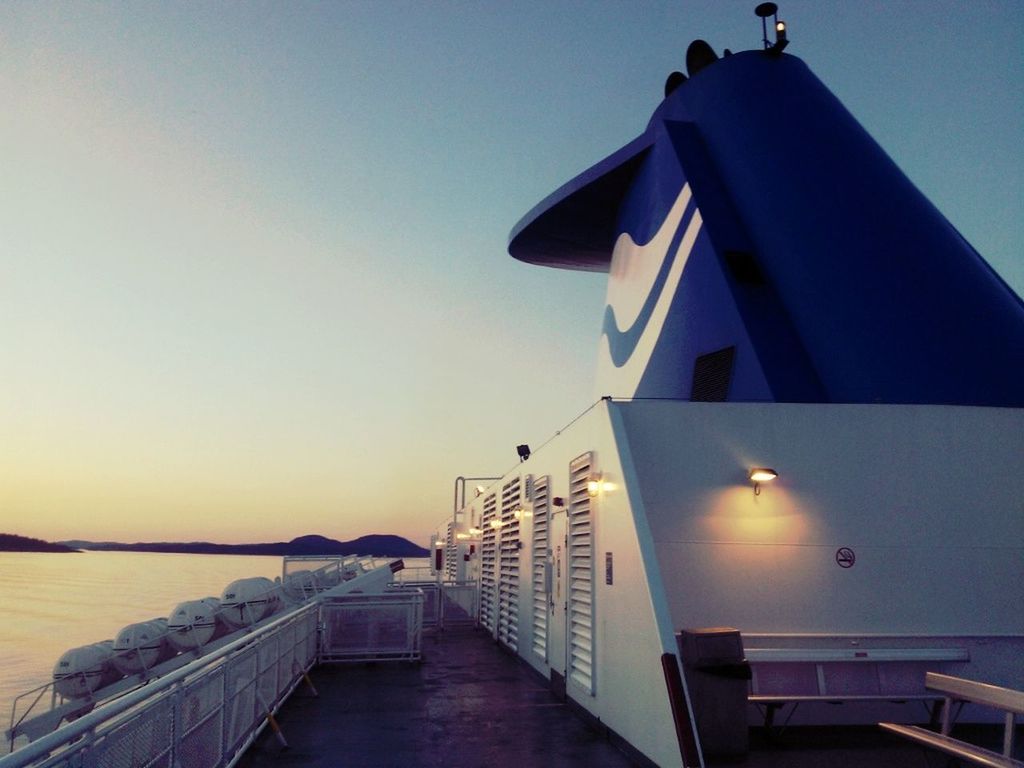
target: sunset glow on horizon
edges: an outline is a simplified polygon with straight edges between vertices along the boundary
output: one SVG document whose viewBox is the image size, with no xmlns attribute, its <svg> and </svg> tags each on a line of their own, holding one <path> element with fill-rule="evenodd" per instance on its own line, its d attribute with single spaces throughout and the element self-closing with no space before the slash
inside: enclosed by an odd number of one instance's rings
<svg viewBox="0 0 1024 768">
<path fill-rule="evenodd" d="M 751 4 L 654 2 L 640 7 L 615 2 L 439 3 L 62 4 L 46 1 L 0 5 L 0 89 L 6 96 L 0 146 L 0 531 L 50 540 L 269 542 L 315 533 L 343 540 L 373 533 L 402 535 L 422 545 L 451 512 L 454 477 L 499 475 L 517 463 L 516 444 L 540 444 L 590 405 L 606 276 L 525 266 L 507 256 L 507 235 L 520 217 L 561 184 L 641 133 L 693 37 L 736 50 L 760 46 L 761 27 Z M 1007 1 L 973 5 L 968 25 L 957 2 L 856 5 L 793 0 L 782 4 L 792 53 L 804 60 L 1019 295 L 1024 289 L 1024 90 L 1024 5 Z"/>
</svg>

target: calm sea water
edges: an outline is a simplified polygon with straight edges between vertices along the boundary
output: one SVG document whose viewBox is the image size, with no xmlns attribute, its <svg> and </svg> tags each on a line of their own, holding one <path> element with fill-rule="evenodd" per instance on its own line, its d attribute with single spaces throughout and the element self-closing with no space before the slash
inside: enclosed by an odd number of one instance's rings
<svg viewBox="0 0 1024 768">
<path fill-rule="evenodd" d="M 281 558 L 258 556 L 198 555 L 117 552 L 87 552 L 72 554 L 0 552 L 0 733 L 8 727 L 14 697 L 49 680 L 56 660 L 69 648 L 113 638 L 124 625 L 168 615 L 177 602 L 208 596 L 219 596 L 229 582 L 251 576 L 281 576 Z M 0 754 L 7 750 L 2 744 Z"/>
</svg>

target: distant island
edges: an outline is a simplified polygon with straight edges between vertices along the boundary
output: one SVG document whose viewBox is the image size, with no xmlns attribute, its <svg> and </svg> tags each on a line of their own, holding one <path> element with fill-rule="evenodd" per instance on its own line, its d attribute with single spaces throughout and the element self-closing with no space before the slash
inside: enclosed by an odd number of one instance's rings
<svg viewBox="0 0 1024 768">
<path fill-rule="evenodd" d="M 97 542 L 82 540 L 61 541 L 67 551 L 84 550 L 203 554 L 291 556 L 300 555 L 368 555 L 386 557 L 428 557 L 430 553 L 428 549 L 421 547 L 402 537 L 391 535 L 366 535 L 350 541 L 340 541 L 317 535 L 305 535 L 286 542 L 232 545 L 203 542 L 149 542 L 135 543 Z"/>
<path fill-rule="evenodd" d="M 78 549 L 64 543 L 51 543 L 38 539 L 0 532 L 0 551 L 17 552 L 78 552 Z"/>
</svg>

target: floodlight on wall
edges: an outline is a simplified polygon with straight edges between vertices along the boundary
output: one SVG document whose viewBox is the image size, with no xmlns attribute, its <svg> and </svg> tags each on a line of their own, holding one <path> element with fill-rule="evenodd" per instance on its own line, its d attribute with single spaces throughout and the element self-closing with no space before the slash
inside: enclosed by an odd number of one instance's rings
<svg viewBox="0 0 1024 768">
<path fill-rule="evenodd" d="M 598 473 L 591 476 L 587 484 L 587 492 L 589 497 L 595 497 L 603 493 L 616 490 L 617 486 L 615 484 L 604 479 L 603 474 Z"/>
<path fill-rule="evenodd" d="M 525 518 L 529 518 L 533 516 L 533 512 L 531 507 L 527 506 L 522 506 L 513 510 L 513 515 L 516 520 L 521 520 Z"/>
<path fill-rule="evenodd" d="M 760 467 L 750 468 L 748 476 L 754 487 L 755 496 L 760 494 L 760 484 L 773 481 L 778 477 L 778 473 L 773 468 Z"/>
</svg>

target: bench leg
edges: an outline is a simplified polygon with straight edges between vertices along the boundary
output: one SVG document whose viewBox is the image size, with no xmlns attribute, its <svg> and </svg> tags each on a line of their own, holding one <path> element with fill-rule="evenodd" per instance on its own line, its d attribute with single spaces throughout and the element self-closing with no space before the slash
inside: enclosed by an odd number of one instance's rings
<svg viewBox="0 0 1024 768">
<path fill-rule="evenodd" d="M 773 741 L 773 736 L 779 736 L 786 729 L 800 702 L 792 702 L 792 707 L 788 715 L 779 727 L 775 725 L 775 718 L 776 712 L 784 709 L 788 702 L 772 702 L 765 704 L 764 722 L 763 726 L 765 737 L 768 742 Z"/>
</svg>

